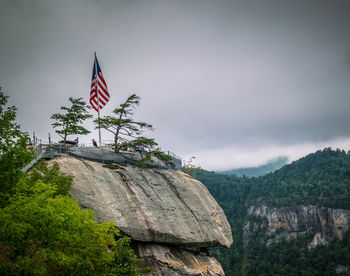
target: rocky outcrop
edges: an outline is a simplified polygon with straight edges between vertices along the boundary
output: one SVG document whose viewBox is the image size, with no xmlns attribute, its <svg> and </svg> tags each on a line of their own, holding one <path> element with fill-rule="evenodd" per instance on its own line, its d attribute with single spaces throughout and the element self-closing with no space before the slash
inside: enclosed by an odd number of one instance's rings
<svg viewBox="0 0 350 276">
<path fill-rule="evenodd" d="M 138 152 L 132 152 L 122 151 L 116 154 L 111 147 L 69 147 L 67 151 L 68 155 L 75 157 L 79 159 L 83 159 L 92 161 L 97 162 L 110 164 L 113 163 L 124 164 L 128 164 L 135 165 L 137 161 L 144 157 Z M 154 156 L 151 156 L 151 161 L 145 161 L 144 164 L 148 167 L 157 168 L 168 169 L 168 166 L 162 161 Z M 172 161 L 177 161 L 176 159 Z M 180 165 L 181 168 L 181 162 Z"/>
<path fill-rule="evenodd" d="M 82 207 L 89 208 L 95 211 L 95 219 L 100 222 L 113 221 L 122 232 L 129 236 L 135 241 L 141 242 L 138 251 L 140 256 L 146 259 L 161 271 L 166 270 L 165 274 L 154 274 L 158 275 L 222 275 L 222 269 L 216 260 L 200 251 L 196 252 L 183 249 L 183 247 L 202 248 L 213 246 L 220 246 L 229 247 L 233 241 L 230 226 L 222 210 L 203 184 L 183 172 L 158 169 L 143 169 L 132 166 L 111 165 L 106 168 L 100 163 L 76 159 L 71 157 L 63 157 L 55 160 L 59 165 L 62 171 L 73 175 L 74 179 L 71 193 Z M 160 269 L 158 264 L 163 264 L 164 268 Z M 167 274 L 170 270 L 177 274 Z"/>
<path fill-rule="evenodd" d="M 313 238 L 309 244 L 309 248 L 310 248 L 320 245 L 325 245 L 332 241 L 335 238 L 342 239 L 344 235 L 350 226 L 350 210 L 335 209 L 329 208 L 324 208 L 310 205 L 306 206 L 303 205 L 294 207 L 274 208 L 270 208 L 264 204 L 259 206 L 250 206 L 247 211 L 248 215 L 251 216 L 264 219 L 260 222 L 248 221 L 244 226 L 244 245 L 247 246 L 249 240 L 249 236 L 260 228 L 266 228 L 267 244 L 279 242 L 283 239 L 290 240 L 297 237 L 300 234 L 312 234 Z"/>
<path fill-rule="evenodd" d="M 170 246 L 155 244 L 150 244 L 138 243 L 135 251 L 144 261 L 145 265 L 153 268 L 153 275 L 179 276 L 182 275 L 211 275 L 215 276 L 224 275 L 223 269 L 216 259 L 210 256 L 204 251 L 192 251 L 185 248 L 180 248 L 176 246 Z"/>
</svg>

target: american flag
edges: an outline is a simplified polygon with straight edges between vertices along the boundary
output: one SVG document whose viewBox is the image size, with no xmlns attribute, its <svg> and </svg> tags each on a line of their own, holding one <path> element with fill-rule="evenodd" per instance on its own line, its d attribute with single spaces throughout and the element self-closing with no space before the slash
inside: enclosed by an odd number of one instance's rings
<svg viewBox="0 0 350 276">
<path fill-rule="evenodd" d="M 97 59 L 96 54 L 95 57 L 92 76 L 91 86 L 90 97 L 90 103 L 95 110 L 98 111 L 98 105 L 100 110 L 101 109 L 106 105 L 109 100 L 110 96 L 108 92 L 107 86 L 102 74 L 102 72 Z M 98 95 L 97 93 L 98 90 Z"/>
</svg>

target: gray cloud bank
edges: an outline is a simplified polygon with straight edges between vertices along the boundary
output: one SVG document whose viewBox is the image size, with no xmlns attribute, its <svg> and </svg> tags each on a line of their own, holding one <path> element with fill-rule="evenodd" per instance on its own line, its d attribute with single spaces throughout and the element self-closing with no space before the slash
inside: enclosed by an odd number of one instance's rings
<svg viewBox="0 0 350 276">
<path fill-rule="evenodd" d="M 103 110 L 101 115 L 106 115 L 131 93 L 136 93 L 142 97 L 142 102 L 136 113 L 137 118 L 152 123 L 156 129 L 152 134 L 164 148 L 172 150 L 185 157 L 196 155 L 201 165 L 209 169 L 221 169 L 260 163 L 275 155 L 287 154 L 294 159 L 298 153 L 309 152 L 322 146 L 333 145 L 348 148 L 350 110 L 348 106 L 350 101 L 350 1 L 136 1 L 12 1 L 0 0 L 0 36 L 0 83 L 18 109 L 18 119 L 24 129 L 29 132 L 36 131 L 39 136 L 46 137 L 48 132 L 53 133 L 49 117 L 68 101 L 68 96 L 81 97 L 88 101 L 93 52 L 97 52 L 111 95 L 111 100 Z M 98 136 L 96 131 L 81 140 L 88 142 Z M 103 133 L 104 139 L 111 139 L 108 133 Z M 93 129 L 91 122 L 87 126 Z"/>
</svg>

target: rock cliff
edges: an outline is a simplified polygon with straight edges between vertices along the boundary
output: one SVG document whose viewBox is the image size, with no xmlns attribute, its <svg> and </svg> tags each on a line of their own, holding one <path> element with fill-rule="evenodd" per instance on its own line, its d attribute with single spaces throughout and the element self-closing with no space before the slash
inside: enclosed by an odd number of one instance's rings
<svg viewBox="0 0 350 276">
<path fill-rule="evenodd" d="M 313 238 L 309 244 L 309 248 L 315 247 L 319 245 L 325 245 L 332 241 L 335 238 L 342 239 L 344 235 L 350 226 L 350 210 L 326 208 L 309 205 L 306 206 L 302 205 L 294 207 L 274 208 L 270 208 L 264 204 L 259 206 L 250 206 L 247 211 L 248 215 L 251 216 L 264 219 L 260 222 L 248 221 L 244 226 L 244 245 L 247 246 L 251 233 L 258 230 L 260 228 L 266 228 L 267 245 L 268 244 L 281 241 L 283 239 L 290 240 L 297 237 L 300 234 L 311 234 Z"/>
<path fill-rule="evenodd" d="M 138 243 L 134 251 L 144 260 L 144 264 L 149 267 L 152 267 L 153 271 L 153 275 L 175 276 L 180 275 L 225 275 L 220 264 L 216 259 L 208 255 L 207 251 L 195 251 L 175 246 L 155 244 L 148 244 Z"/>
<path fill-rule="evenodd" d="M 125 166 L 113 165 L 108 168 L 99 163 L 81 160 L 70 157 L 63 157 L 56 160 L 62 171 L 73 175 L 74 179 L 71 193 L 82 207 L 93 209 L 98 222 L 113 221 L 122 232 L 133 239 L 138 255 L 154 268 L 154 275 L 223 275 L 223 271 L 219 263 L 213 258 L 209 256 L 203 248 L 214 246 L 231 247 L 232 237 L 230 226 L 222 210 L 203 184 L 183 172 L 158 169 L 142 169 L 132 166 Z"/>
</svg>

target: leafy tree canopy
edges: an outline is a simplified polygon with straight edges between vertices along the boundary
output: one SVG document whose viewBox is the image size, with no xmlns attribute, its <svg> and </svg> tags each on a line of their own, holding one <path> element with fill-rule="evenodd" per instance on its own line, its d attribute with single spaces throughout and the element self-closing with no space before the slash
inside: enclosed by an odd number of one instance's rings
<svg viewBox="0 0 350 276">
<path fill-rule="evenodd" d="M 15 192 L 10 199 L 9 204 L 0 211 L 0 275 L 140 275 L 150 270 L 141 268 L 141 262 L 130 248 L 130 239 L 126 237 L 118 239 L 118 230 L 112 222 L 100 223 L 95 222 L 93 212 L 89 210 L 82 210 L 74 199 L 68 194 L 72 181 L 72 177 L 61 173 L 57 165 L 48 168 L 45 163 L 41 163 L 30 173 L 23 175 L 15 186 Z"/>
<path fill-rule="evenodd" d="M 16 122 L 16 106 L 6 107 L 8 97 L 2 91 L 0 86 L 0 173 L 0 207 L 5 205 L 12 191 L 13 183 L 17 182 L 21 174 L 20 169 L 34 157 L 34 154 L 27 149 L 29 138 L 27 134 L 21 131 L 20 127 Z"/>
</svg>

